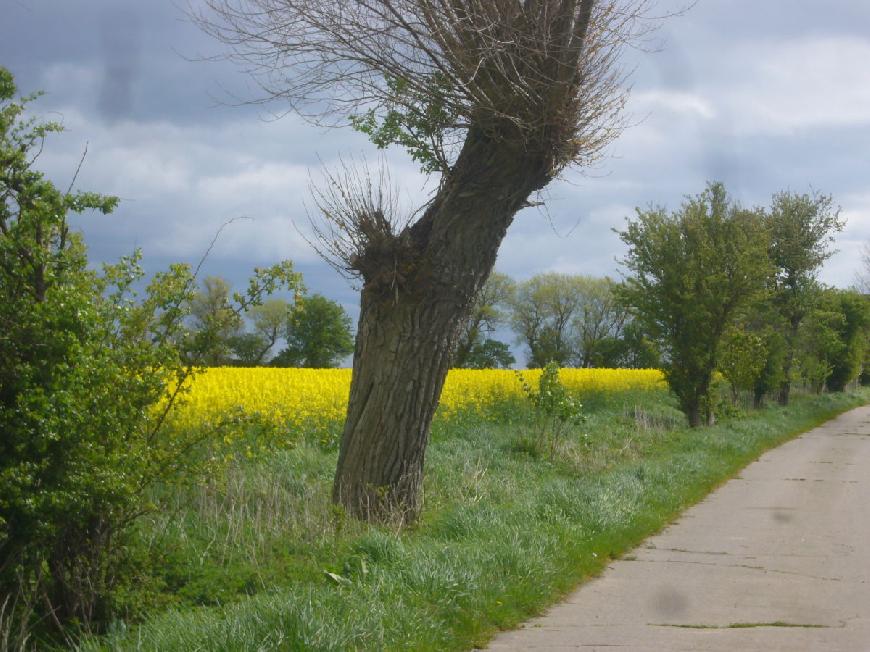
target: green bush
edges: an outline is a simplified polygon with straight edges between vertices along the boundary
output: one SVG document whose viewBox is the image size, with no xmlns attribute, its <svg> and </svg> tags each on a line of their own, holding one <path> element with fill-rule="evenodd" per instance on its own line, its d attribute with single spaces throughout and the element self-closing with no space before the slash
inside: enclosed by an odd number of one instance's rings
<svg viewBox="0 0 870 652">
<path fill-rule="evenodd" d="M 25 107 L 35 96 L 18 99 L 11 73 L 0 67 L 0 234 L 0 433 L 0 638 L 6 647 L 21 648 L 27 639 L 67 631 L 71 626 L 90 631 L 109 621 L 112 611 L 112 590 L 127 570 L 127 532 L 134 521 L 152 508 L 146 497 L 152 485 L 192 480 L 210 463 L 207 456 L 192 454 L 207 433 L 178 433 L 166 428 L 166 415 L 184 394 L 184 385 L 208 351 L 209 332 L 189 333 L 184 324 L 195 287 L 194 276 L 186 265 L 176 265 L 154 277 L 140 295 L 135 289 L 144 280 L 138 252 L 98 271 L 90 269 L 83 240 L 68 227 L 67 214 L 95 210 L 109 214 L 118 203 L 117 198 L 82 192 L 61 192 L 32 166 L 47 134 L 61 130 L 60 125 L 24 119 Z M 240 311 L 283 282 L 298 281 L 287 263 L 258 273 L 245 295 L 234 297 Z"/>
<path fill-rule="evenodd" d="M 581 418 L 582 404 L 575 398 L 571 396 L 559 378 L 559 364 L 552 360 L 544 367 L 537 392 L 527 383 L 520 372 L 516 372 L 525 394 L 534 409 L 534 439 L 527 443 L 530 449 L 540 451 L 546 449 L 553 455 L 565 432 L 568 425 L 578 422 Z"/>
<path fill-rule="evenodd" d="M 870 310 L 866 297 L 854 291 L 840 291 L 834 293 L 829 300 L 841 316 L 836 329 L 837 335 L 841 345 L 831 357 L 831 372 L 826 381 L 826 386 L 829 391 L 844 391 L 847 385 L 857 379 L 861 374 L 867 346 L 867 328 L 870 323 Z"/>
</svg>

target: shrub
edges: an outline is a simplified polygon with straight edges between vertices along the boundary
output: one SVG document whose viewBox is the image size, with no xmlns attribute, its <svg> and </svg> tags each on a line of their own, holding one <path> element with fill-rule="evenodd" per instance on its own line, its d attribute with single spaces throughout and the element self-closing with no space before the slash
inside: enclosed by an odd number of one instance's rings
<svg viewBox="0 0 870 652">
<path fill-rule="evenodd" d="M 61 192 L 32 166 L 47 134 L 61 130 L 60 125 L 21 119 L 31 96 L 16 101 L 12 75 L 0 67 L 0 225 L 0 441 L 0 600 L 6 632 L 18 632 L 3 644 L 9 648 L 24 647 L 33 623 L 40 623 L 41 633 L 59 633 L 73 625 L 89 630 L 108 621 L 112 612 L 111 590 L 125 570 L 126 535 L 132 523 L 151 508 L 145 496 L 152 485 L 193 479 L 209 460 L 192 454 L 206 433 L 188 434 L 166 428 L 166 417 L 185 392 L 186 384 L 213 339 L 208 332 L 189 333 L 183 325 L 195 287 L 194 276 L 186 265 L 176 265 L 154 277 L 141 294 L 136 291 L 143 278 L 138 252 L 98 271 L 90 269 L 83 240 L 68 227 L 67 214 L 94 210 L 110 213 L 118 200 L 93 193 Z M 297 279 L 287 263 L 257 273 L 245 296 L 235 296 L 236 311 L 259 301 L 263 294 Z"/>
<path fill-rule="evenodd" d="M 559 378 L 559 364 L 552 360 L 544 368 L 540 378 L 538 392 L 532 389 L 520 372 L 516 372 L 524 393 L 533 407 L 535 414 L 534 445 L 540 449 L 548 449 L 551 455 L 555 453 L 556 449 L 564 434 L 566 426 L 579 420 L 581 416 L 582 404 L 569 394 Z"/>
</svg>

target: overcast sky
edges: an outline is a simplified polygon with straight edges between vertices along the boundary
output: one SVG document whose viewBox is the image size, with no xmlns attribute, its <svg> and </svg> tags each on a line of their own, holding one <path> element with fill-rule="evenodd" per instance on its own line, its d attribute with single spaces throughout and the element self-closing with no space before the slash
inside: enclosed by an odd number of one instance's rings
<svg viewBox="0 0 870 652">
<path fill-rule="evenodd" d="M 140 246 L 151 273 L 176 260 L 196 262 L 222 223 L 238 215 L 252 218 L 228 226 L 209 258 L 204 272 L 222 275 L 239 287 L 253 267 L 289 257 L 303 273 L 307 287 L 341 302 L 356 319 L 357 293 L 312 252 L 293 224 L 305 230 L 309 176 L 341 155 L 377 159 L 375 149 L 351 130 L 320 130 L 293 116 L 272 120 L 269 111 L 281 112 L 283 106 L 233 106 L 230 97 L 256 98 L 255 86 L 230 62 L 201 60 L 223 50 L 197 29 L 172 0 L 0 0 L 0 64 L 11 69 L 22 92 L 47 91 L 35 106 L 44 117 L 63 121 L 67 132 L 52 138 L 39 162 L 65 188 L 86 145 L 88 153 L 77 186 L 122 197 L 115 216 L 88 216 L 80 221 L 95 260 L 113 260 Z M 700 0 L 692 11 L 663 25 L 659 52 L 631 52 L 626 63 L 635 69 L 628 111 L 632 125 L 608 150 L 608 156 L 595 171 L 571 171 L 548 188 L 546 211 L 529 209 L 519 214 L 501 249 L 496 268 L 519 279 L 548 271 L 617 276 L 623 248 L 615 232 L 639 205 L 659 204 L 676 209 L 685 195 L 699 193 L 708 180 L 722 180 L 734 198 L 746 205 L 766 205 L 778 189 L 832 193 L 848 222 L 820 278 L 841 288 L 853 284 L 863 243 L 870 238 L 870 1 L 854 0 Z M 409 204 L 425 199 L 425 180 L 402 150 L 387 152 L 393 180 L 404 187 Z"/>
</svg>

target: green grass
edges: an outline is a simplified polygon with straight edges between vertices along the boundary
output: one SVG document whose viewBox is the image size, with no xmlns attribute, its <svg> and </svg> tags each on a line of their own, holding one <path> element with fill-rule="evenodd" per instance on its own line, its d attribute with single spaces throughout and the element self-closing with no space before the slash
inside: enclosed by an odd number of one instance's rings
<svg viewBox="0 0 870 652">
<path fill-rule="evenodd" d="M 538 612 L 675 517 L 766 450 L 850 407 L 866 403 L 870 394 L 863 390 L 840 395 L 797 396 L 788 410 L 777 407 L 730 418 L 713 427 L 690 431 L 665 392 L 584 397 L 588 419 L 572 430 L 553 457 L 539 453 L 526 436 L 530 429 L 529 415 L 516 406 L 506 406 L 487 420 L 470 414 L 436 423 L 428 453 L 424 513 L 418 526 L 401 532 L 352 522 L 328 503 L 335 454 L 312 445 L 275 453 L 267 459 L 238 463 L 202 487 L 157 496 L 162 512 L 139 527 L 140 571 L 119 597 L 140 624 L 118 623 L 108 635 L 82 643 L 83 649 L 220 650 L 468 649 L 485 643 L 497 630 L 512 627 Z"/>
</svg>

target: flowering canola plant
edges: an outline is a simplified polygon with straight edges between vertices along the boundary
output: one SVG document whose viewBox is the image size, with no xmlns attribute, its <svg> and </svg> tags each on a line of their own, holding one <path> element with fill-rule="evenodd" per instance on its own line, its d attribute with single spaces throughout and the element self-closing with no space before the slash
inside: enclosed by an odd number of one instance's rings
<svg viewBox="0 0 870 652">
<path fill-rule="evenodd" d="M 207 422 L 215 422 L 235 410 L 254 415 L 274 425 L 293 428 L 317 426 L 343 421 L 347 405 L 351 376 L 351 369 L 257 368 L 222 368 L 210 368 L 195 377 L 185 401 L 175 415 L 176 423 L 183 426 L 195 426 Z M 484 410 L 495 402 L 522 396 L 522 387 L 513 370 L 482 370 L 454 369 L 449 372 L 440 401 L 440 411 L 448 416 L 462 409 Z M 656 390 L 665 387 L 663 376 L 659 370 L 613 369 L 577 369 L 567 368 L 560 371 L 560 379 L 569 391 L 580 393 L 590 391 Z M 542 369 L 522 370 L 523 377 L 530 385 L 537 386 Z"/>
</svg>

